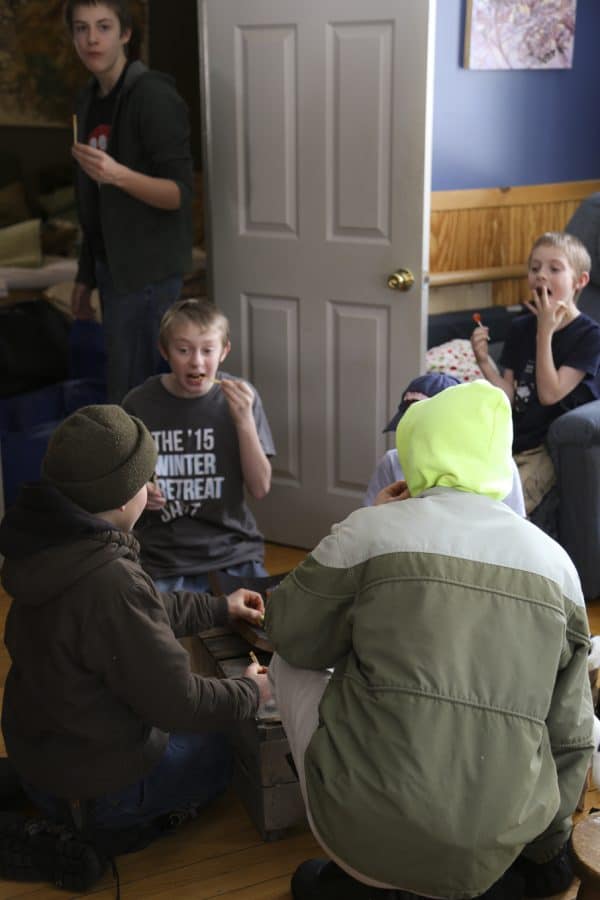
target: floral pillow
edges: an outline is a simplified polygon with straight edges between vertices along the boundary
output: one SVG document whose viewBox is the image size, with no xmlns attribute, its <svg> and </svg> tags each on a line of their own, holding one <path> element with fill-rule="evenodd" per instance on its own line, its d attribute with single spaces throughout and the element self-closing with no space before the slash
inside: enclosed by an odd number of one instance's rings
<svg viewBox="0 0 600 900">
<path fill-rule="evenodd" d="M 484 377 L 476 362 L 470 341 L 466 339 L 455 339 L 431 348 L 426 353 L 426 372 L 441 372 L 453 376 L 463 382 L 473 381 Z"/>
</svg>

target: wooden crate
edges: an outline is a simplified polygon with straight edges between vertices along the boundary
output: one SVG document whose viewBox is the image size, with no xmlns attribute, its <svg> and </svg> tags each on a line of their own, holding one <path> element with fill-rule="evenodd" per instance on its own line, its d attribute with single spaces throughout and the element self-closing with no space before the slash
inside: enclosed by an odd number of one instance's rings
<svg viewBox="0 0 600 900">
<path fill-rule="evenodd" d="M 271 702 L 260 706 L 254 719 L 237 722 L 232 732 L 235 758 L 233 784 L 263 840 L 271 841 L 282 837 L 289 828 L 305 820 L 305 809 L 297 776 L 291 763 L 289 745 L 275 704 Z M 242 637 L 226 628 L 215 628 L 201 633 L 187 642 L 195 670 L 203 674 L 221 677 L 238 677 L 248 667 L 250 646 Z M 268 665 L 270 654 L 257 650 L 257 656 L 262 664 Z"/>
</svg>

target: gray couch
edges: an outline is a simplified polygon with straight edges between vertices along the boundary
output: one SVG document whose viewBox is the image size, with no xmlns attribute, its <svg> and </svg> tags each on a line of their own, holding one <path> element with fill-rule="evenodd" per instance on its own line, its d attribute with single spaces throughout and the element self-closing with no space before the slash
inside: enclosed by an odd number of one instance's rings
<svg viewBox="0 0 600 900">
<path fill-rule="evenodd" d="M 600 400 L 596 400 L 564 414 L 553 423 L 548 434 L 548 445 L 556 468 L 558 489 L 556 516 L 557 538 L 572 558 L 579 573 L 586 599 L 600 598 Z M 594 193 L 584 200 L 568 223 L 565 230 L 579 237 L 589 251 L 592 260 L 591 281 L 582 293 L 579 304 L 581 310 L 600 323 L 600 193 Z"/>
</svg>

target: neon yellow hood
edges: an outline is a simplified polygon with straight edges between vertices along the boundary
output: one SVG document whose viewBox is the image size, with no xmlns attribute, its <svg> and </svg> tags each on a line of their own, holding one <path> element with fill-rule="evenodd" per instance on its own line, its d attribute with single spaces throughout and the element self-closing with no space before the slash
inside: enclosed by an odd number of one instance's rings
<svg viewBox="0 0 600 900">
<path fill-rule="evenodd" d="M 435 396 L 412 404 L 401 419 L 396 430 L 396 443 L 399 457 L 410 492 L 413 497 L 434 486 L 445 486 L 502 500 L 509 492 L 512 484 L 513 470 L 511 459 L 512 437 L 512 420 L 510 404 L 505 392 L 485 381 L 479 380 L 448 388 Z"/>
</svg>

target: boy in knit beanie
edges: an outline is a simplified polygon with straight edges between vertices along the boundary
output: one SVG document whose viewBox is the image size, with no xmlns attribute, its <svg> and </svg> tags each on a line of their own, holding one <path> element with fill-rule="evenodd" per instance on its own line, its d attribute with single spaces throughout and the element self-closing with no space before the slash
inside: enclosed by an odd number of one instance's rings
<svg viewBox="0 0 600 900">
<path fill-rule="evenodd" d="M 147 483 L 155 472 L 156 445 L 143 423 L 116 405 L 85 406 L 61 423 L 50 439 L 39 482 L 25 485 L 0 526 L 0 551 L 5 558 L 1 581 L 13 600 L 7 621 L 5 639 L 12 660 L 3 701 L 2 726 L 8 754 L 31 800 L 54 822 L 69 821 L 68 811 L 87 810 L 97 834 L 118 832 L 131 826 L 145 826 L 151 836 L 174 809 L 203 807 L 228 786 L 232 754 L 223 730 L 234 721 L 253 717 L 260 702 L 269 698 L 267 676 L 253 663 L 239 679 L 205 678 L 190 671 L 189 656 L 176 639 L 237 618 L 257 623 L 264 611 L 261 595 L 242 589 L 225 598 L 187 592 L 159 593 L 138 562 L 139 546 L 131 531 L 146 504 Z M 0 876 L 57 880 L 56 861 L 37 860 L 17 873 L 0 853 Z M 35 858 L 35 840 L 25 832 L 18 838 Z"/>
</svg>

